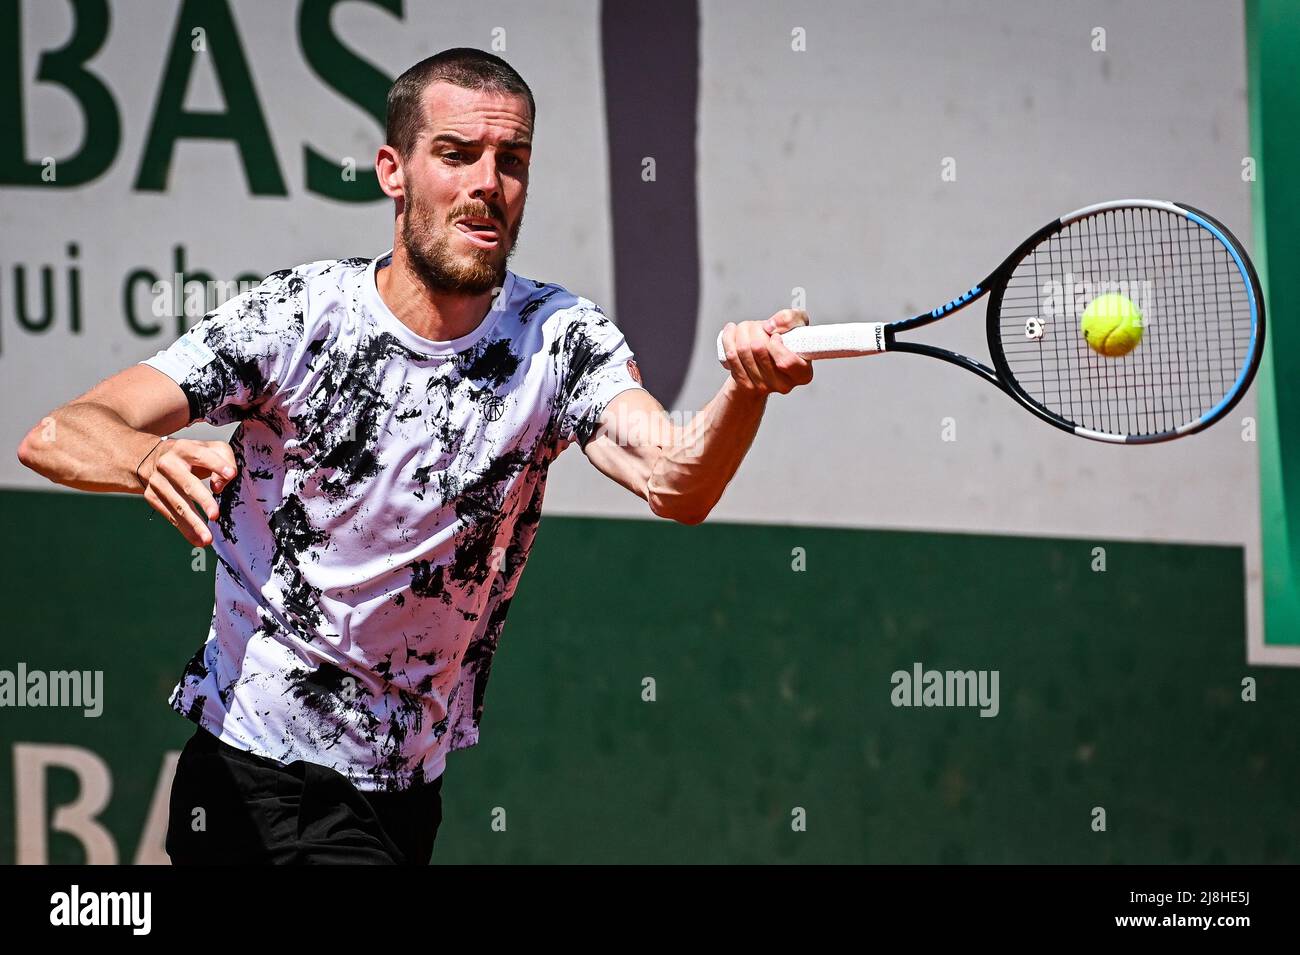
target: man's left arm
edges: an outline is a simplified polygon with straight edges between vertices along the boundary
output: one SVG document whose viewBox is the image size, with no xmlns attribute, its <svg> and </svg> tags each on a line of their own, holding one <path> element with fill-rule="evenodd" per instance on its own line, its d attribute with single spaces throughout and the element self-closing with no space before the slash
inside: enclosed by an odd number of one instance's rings
<svg viewBox="0 0 1300 955">
<path fill-rule="evenodd" d="M 784 394 L 812 379 L 812 363 L 787 349 L 779 334 L 808 321 L 806 313 L 798 310 L 783 310 L 764 322 L 729 324 L 722 335 L 730 376 L 715 396 L 684 425 L 674 424 L 661 405 L 647 390 L 631 389 L 618 394 L 603 410 L 596 430 L 583 449 L 588 458 L 603 473 L 646 500 L 654 514 L 686 524 L 698 524 L 708 516 L 750 448 L 771 392 Z"/>
</svg>

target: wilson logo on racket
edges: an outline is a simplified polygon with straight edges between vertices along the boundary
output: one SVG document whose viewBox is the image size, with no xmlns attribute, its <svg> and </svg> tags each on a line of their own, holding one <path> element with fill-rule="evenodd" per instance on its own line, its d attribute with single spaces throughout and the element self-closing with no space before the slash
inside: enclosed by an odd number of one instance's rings
<svg viewBox="0 0 1300 955">
<path fill-rule="evenodd" d="M 962 296 L 951 301 L 940 307 L 935 309 L 930 313 L 932 317 L 937 318 L 954 310 L 962 306 L 980 295 L 982 291 L 981 287 L 977 285 L 971 289 Z"/>
</svg>

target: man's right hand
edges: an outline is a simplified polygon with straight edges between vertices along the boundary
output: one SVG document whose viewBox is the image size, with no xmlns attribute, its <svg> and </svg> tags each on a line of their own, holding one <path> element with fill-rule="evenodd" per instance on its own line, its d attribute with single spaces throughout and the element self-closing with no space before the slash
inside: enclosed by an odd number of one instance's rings
<svg viewBox="0 0 1300 955">
<path fill-rule="evenodd" d="M 219 517 L 219 508 L 215 498 L 236 475 L 236 462 L 230 445 L 224 441 L 174 440 L 161 441 L 140 466 L 139 475 L 145 485 L 143 495 L 146 501 L 180 531 L 188 541 L 196 546 L 209 546 L 213 538 L 205 523 L 190 504 L 191 499 L 212 521 Z M 201 482 L 210 476 L 211 490 Z"/>
</svg>

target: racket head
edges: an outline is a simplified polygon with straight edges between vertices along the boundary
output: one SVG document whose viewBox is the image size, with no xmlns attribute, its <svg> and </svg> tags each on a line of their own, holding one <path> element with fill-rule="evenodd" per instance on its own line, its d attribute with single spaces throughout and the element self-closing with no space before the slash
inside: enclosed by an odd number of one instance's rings
<svg viewBox="0 0 1300 955">
<path fill-rule="evenodd" d="M 1003 388 L 1037 416 L 1078 436 L 1113 443 L 1154 443 L 1197 433 L 1227 415 L 1249 388 L 1262 357 L 1265 327 L 1264 299 L 1253 265 L 1235 235 L 1208 214 L 1184 204 L 1158 200 L 1122 200 L 1085 207 L 1044 226 L 1017 249 L 990 277 L 986 335 L 994 366 Z M 1081 313 L 1091 299 L 1108 291 L 1127 295 L 1142 311 L 1142 336 L 1137 346 L 1125 355 L 1108 358 L 1090 349 L 1080 330 Z"/>
</svg>

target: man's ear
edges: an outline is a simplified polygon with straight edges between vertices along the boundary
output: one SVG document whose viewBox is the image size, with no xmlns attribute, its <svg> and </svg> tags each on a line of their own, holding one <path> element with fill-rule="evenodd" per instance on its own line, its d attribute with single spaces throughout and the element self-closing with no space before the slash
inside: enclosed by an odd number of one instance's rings
<svg viewBox="0 0 1300 955">
<path fill-rule="evenodd" d="M 378 182 L 382 191 L 389 197 L 395 200 L 400 200 L 404 195 L 404 170 L 399 152 L 393 147 L 387 144 L 380 147 L 375 160 L 375 169 Z"/>
</svg>

